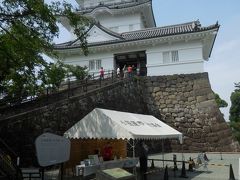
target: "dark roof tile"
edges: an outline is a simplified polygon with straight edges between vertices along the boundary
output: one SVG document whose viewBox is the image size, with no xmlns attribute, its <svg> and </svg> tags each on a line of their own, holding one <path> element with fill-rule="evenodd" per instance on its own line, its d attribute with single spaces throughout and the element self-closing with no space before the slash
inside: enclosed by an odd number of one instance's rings
<svg viewBox="0 0 240 180">
<path fill-rule="evenodd" d="M 142 30 L 127 32 L 120 34 L 114 32 L 109 30 L 106 28 L 100 25 L 97 26 L 107 33 L 113 36 L 118 37 L 120 38 L 116 40 L 97 42 L 95 43 L 89 43 L 88 46 L 95 46 L 109 44 L 119 43 L 123 42 L 134 41 L 152 38 L 156 38 L 160 37 L 176 35 L 183 34 L 206 31 L 217 28 L 219 27 L 218 23 L 212 25 L 207 27 L 203 27 L 201 26 L 199 21 L 192 21 L 194 22 L 189 22 L 187 23 L 168 26 L 151 28 L 146 29 Z M 81 45 L 72 43 L 77 41 L 71 41 L 64 43 L 55 45 L 54 48 L 57 49 L 61 49 L 76 48 L 81 47 L 79 46 Z"/>
<path fill-rule="evenodd" d="M 95 9 L 104 7 L 110 9 L 119 9 L 128 8 L 140 5 L 142 4 L 151 2 L 151 0 L 137 0 L 139 1 L 125 2 L 114 3 L 108 4 L 99 4 L 98 6 L 92 7 L 87 8 L 78 10 L 79 12 L 84 14 L 89 13 L 90 13 L 95 10 Z"/>
</svg>

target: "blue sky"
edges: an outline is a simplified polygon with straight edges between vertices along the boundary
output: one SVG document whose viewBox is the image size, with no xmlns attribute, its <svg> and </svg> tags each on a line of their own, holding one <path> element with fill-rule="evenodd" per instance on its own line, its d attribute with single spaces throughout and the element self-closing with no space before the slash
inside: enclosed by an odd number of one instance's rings
<svg viewBox="0 0 240 180">
<path fill-rule="evenodd" d="M 199 19 L 202 25 L 205 26 L 213 24 L 218 21 L 221 26 L 212 52 L 212 55 L 209 61 L 205 63 L 205 69 L 209 74 L 209 76 L 212 88 L 215 92 L 219 94 L 221 98 L 225 99 L 229 104 L 228 108 L 223 108 L 222 111 L 225 115 L 225 119 L 228 120 L 228 114 L 230 106 L 230 97 L 231 93 L 234 89 L 234 82 L 240 82 L 240 9 L 240 0 L 153 0 L 153 5 L 155 18 L 157 26 L 162 26 L 187 22 Z M 66 31 L 62 30 L 60 37 L 56 42 L 62 42 L 66 41 Z"/>
<path fill-rule="evenodd" d="M 171 0 L 153 0 L 153 5 L 155 18 L 157 26 L 162 26 L 166 25 L 182 23 L 191 21 L 199 19 L 202 25 L 206 26 L 213 24 L 218 21 L 221 26 L 213 49 L 211 57 L 208 62 L 205 63 L 205 69 L 209 74 L 212 89 L 228 102 L 229 106 L 220 110 L 225 114 L 225 119 L 228 120 L 229 115 L 230 101 L 230 97 L 231 93 L 234 89 L 234 82 L 240 82 L 240 0 Z"/>
</svg>

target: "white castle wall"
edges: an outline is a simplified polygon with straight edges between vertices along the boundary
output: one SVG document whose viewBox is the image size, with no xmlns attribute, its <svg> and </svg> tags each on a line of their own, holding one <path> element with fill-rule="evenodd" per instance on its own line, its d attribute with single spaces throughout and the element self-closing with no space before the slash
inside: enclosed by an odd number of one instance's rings
<svg viewBox="0 0 240 180">
<path fill-rule="evenodd" d="M 180 43 L 172 44 L 168 44 L 152 47 L 147 49 L 146 53 L 147 55 L 147 62 L 148 76 L 163 75 L 182 74 L 195 73 L 204 72 L 204 61 L 202 55 L 202 46 L 201 42 L 182 42 Z M 178 50 L 179 60 L 179 62 L 171 63 L 164 64 L 163 60 L 163 56 L 162 53 L 166 51 L 175 51 L 173 50 Z"/>
<path fill-rule="evenodd" d="M 109 15 L 100 15 L 97 17 L 95 17 L 99 20 L 100 24 L 114 31 L 119 33 L 131 31 L 143 29 L 143 23 L 140 14 L 129 14 L 127 17 L 126 14 L 122 15 L 112 16 L 108 14 Z"/>
<path fill-rule="evenodd" d="M 151 47 L 139 47 L 123 49 L 119 49 L 114 51 L 109 52 L 95 53 L 91 53 L 87 56 L 82 56 L 78 55 L 66 57 L 64 60 L 65 63 L 78 65 L 83 66 L 88 66 L 90 60 L 102 60 L 102 66 L 106 70 L 115 70 L 114 54 L 119 53 L 139 51 L 146 51 L 147 59 L 147 68 L 148 76 L 166 75 L 179 74 L 184 74 L 204 72 L 204 61 L 202 55 L 202 43 L 194 41 L 192 42 L 184 42 L 186 41 L 180 43 L 170 44 L 155 45 Z M 164 64 L 163 61 L 163 57 L 162 53 L 166 51 L 171 51 L 173 50 L 178 50 L 179 56 L 179 62 Z M 98 70 L 94 71 L 89 72 L 98 72 Z"/>
</svg>

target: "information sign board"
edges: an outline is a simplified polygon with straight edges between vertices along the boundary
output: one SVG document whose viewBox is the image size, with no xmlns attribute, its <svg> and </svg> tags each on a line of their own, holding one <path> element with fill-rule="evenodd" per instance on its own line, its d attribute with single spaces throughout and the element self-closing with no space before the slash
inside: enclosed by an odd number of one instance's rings
<svg viewBox="0 0 240 180">
<path fill-rule="evenodd" d="M 52 165 L 57 164 L 68 161 L 70 156 L 70 140 L 64 137 L 60 136 L 50 133 L 44 133 L 37 138 L 35 142 L 36 149 L 38 162 L 40 166 L 44 167 Z"/>
</svg>

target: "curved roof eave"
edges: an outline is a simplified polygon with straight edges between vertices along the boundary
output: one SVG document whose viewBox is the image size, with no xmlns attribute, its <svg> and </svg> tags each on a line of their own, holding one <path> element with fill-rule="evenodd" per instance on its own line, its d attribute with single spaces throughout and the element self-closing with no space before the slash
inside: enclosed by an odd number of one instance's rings
<svg viewBox="0 0 240 180">
<path fill-rule="evenodd" d="M 92 44 L 91 44 L 87 47 L 91 48 L 101 46 L 106 46 L 116 44 L 118 44 L 130 42 L 136 42 L 144 40 L 158 39 L 161 38 L 173 37 L 181 35 L 193 34 L 197 34 L 203 32 L 211 31 L 216 30 L 218 30 L 219 27 L 217 27 L 217 28 L 204 31 L 196 32 L 192 32 L 177 34 L 162 36 L 146 38 L 138 39 L 121 40 L 115 41 L 111 41 L 99 44 L 100 43 Z M 64 48 L 59 47 L 54 49 L 56 51 L 61 50 L 74 49 L 78 49 L 82 47 L 79 45 L 75 45 L 77 46 L 62 47 Z M 213 43 L 212 47 L 214 45 L 214 41 Z"/>
<path fill-rule="evenodd" d="M 154 23 L 153 21 L 154 25 L 155 28 L 156 26 L 156 22 L 153 10 L 152 6 L 153 8 L 152 4 L 152 0 L 151 1 L 151 10 Z"/>
<path fill-rule="evenodd" d="M 216 33 L 212 44 L 210 52 L 208 57 L 210 58 L 213 50 L 213 47 L 215 43 L 217 36 L 220 26 L 219 24 L 217 30 L 216 28 Z M 218 24 L 218 23 L 217 22 L 217 24 Z"/>
<path fill-rule="evenodd" d="M 94 11 L 100 8 L 106 8 L 110 10 L 119 10 L 129 8 L 138 6 L 149 3 L 150 1 L 152 4 L 152 0 L 145 0 L 147 1 L 140 2 L 136 2 L 136 3 L 123 6 L 118 6 L 120 5 L 116 6 L 114 6 L 110 7 L 112 6 L 102 4 L 91 9 L 83 11 L 79 11 L 76 13 L 89 14 L 90 14 Z"/>
</svg>

